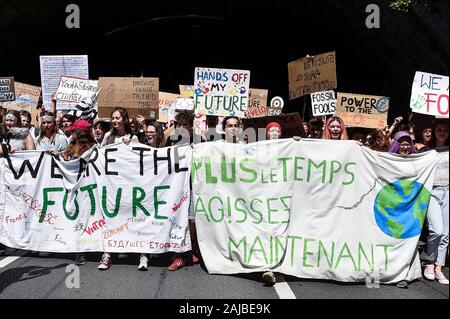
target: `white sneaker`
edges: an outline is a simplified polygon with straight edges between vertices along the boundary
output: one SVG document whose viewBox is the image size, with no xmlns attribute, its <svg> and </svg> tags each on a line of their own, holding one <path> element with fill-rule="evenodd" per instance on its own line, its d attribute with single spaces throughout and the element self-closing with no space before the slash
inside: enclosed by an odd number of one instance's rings
<svg viewBox="0 0 450 319">
<path fill-rule="evenodd" d="M 99 270 L 107 270 L 111 267 L 112 263 L 111 259 L 109 255 L 103 255 L 102 258 L 100 265 L 98 267 Z"/>
<path fill-rule="evenodd" d="M 262 279 L 265 283 L 269 284 L 273 284 L 272 285 L 276 283 L 276 279 L 274 273 L 270 271 L 266 272 L 262 275 Z"/>
<path fill-rule="evenodd" d="M 140 263 L 138 267 L 138 270 L 144 271 L 148 270 L 149 266 L 148 268 L 148 258 L 144 255 L 143 254 L 140 258 Z"/>
<path fill-rule="evenodd" d="M 449 285 L 449 281 L 442 272 L 436 272 L 435 275 L 435 279 L 437 279 L 440 284 Z"/>
<path fill-rule="evenodd" d="M 427 280 L 434 281 L 435 279 L 434 264 L 428 264 L 430 265 L 426 265 L 424 271 L 424 276 Z"/>
</svg>

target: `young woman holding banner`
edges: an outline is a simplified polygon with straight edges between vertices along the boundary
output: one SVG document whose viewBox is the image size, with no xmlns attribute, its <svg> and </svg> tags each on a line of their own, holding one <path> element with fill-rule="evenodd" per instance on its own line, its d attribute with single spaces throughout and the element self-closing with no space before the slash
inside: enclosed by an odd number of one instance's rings
<svg viewBox="0 0 450 319">
<path fill-rule="evenodd" d="M 153 122 L 145 121 L 143 126 L 145 133 L 145 144 L 153 148 L 159 148 L 164 146 L 164 131 L 162 126 L 158 122 Z M 155 254 L 150 254 L 150 256 L 147 254 L 140 254 L 140 262 L 138 268 L 138 270 L 144 271 L 148 270 L 148 261 L 149 263 L 148 257 L 152 258 L 156 258 L 158 256 Z"/>
<path fill-rule="evenodd" d="M 128 113 L 123 107 L 116 107 L 113 111 L 111 115 L 111 123 L 112 127 L 110 131 L 105 134 L 103 141 L 101 146 L 106 146 L 112 144 L 123 142 L 125 140 L 130 140 L 131 127 L 129 118 Z M 111 256 L 108 252 L 104 252 L 99 266 L 98 267 L 99 270 L 107 270 L 111 267 L 112 263 Z"/>
<path fill-rule="evenodd" d="M 349 139 L 345 125 L 344 121 L 339 117 L 335 116 L 333 116 L 327 120 L 325 124 L 325 128 L 321 139 L 340 140 L 347 140 Z"/>
<path fill-rule="evenodd" d="M 439 121 L 433 128 L 433 135 L 429 144 L 438 152 L 438 159 L 436 169 L 434 182 L 429 206 L 427 214 L 427 219 L 429 230 L 429 235 L 427 239 L 426 254 L 425 258 L 426 264 L 424 271 L 424 277 L 429 280 L 438 280 L 440 284 L 448 285 L 449 281 L 442 272 L 442 268 L 445 264 L 449 239 L 449 215 L 448 211 L 449 203 L 449 163 L 448 124 Z"/>
</svg>

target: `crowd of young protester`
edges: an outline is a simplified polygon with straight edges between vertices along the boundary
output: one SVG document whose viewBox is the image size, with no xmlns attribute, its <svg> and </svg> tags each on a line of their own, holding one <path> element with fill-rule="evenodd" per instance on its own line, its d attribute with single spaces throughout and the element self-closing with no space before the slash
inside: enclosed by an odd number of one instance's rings
<svg viewBox="0 0 450 319">
<path fill-rule="evenodd" d="M 52 111 L 41 111 L 38 117 L 38 125 L 31 126 L 31 113 L 24 111 L 20 112 L 12 110 L 6 112 L 2 118 L 0 128 L 3 140 L 0 152 L 2 156 L 19 151 L 34 150 L 45 151 L 56 155 L 67 161 L 77 159 L 86 151 L 95 146 L 100 147 L 117 143 L 141 143 L 156 148 L 171 146 L 185 142 L 194 143 L 193 121 L 195 117 L 191 111 L 178 111 L 174 124 L 162 123 L 139 116 L 130 118 L 126 109 L 119 107 L 115 108 L 109 119 L 83 120 L 68 114 L 58 117 L 56 113 L 56 101 L 53 101 Z M 402 156 L 433 150 L 445 155 L 439 157 L 434 185 L 427 220 L 429 234 L 427 240 L 424 277 L 430 280 L 437 280 L 443 284 L 449 284 L 442 272 L 442 268 L 445 264 L 448 252 L 448 193 L 449 189 L 448 162 L 448 122 L 444 120 L 435 120 L 426 125 L 415 123 L 403 123 L 402 117 L 396 118 L 391 126 L 384 129 L 347 128 L 342 119 L 332 115 L 324 120 L 318 117 L 302 124 L 303 136 L 286 136 L 280 123 L 273 121 L 266 126 L 266 139 L 292 138 L 299 142 L 302 138 L 337 140 L 355 140 L 360 145 L 379 152 L 388 152 Z M 189 225 L 193 251 L 185 254 L 174 254 L 172 261 L 167 268 L 173 272 L 183 267 L 188 263 L 197 263 L 201 261 L 200 251 L 197 244 L 192 201 L 189 210 Z M 223 118 L 222 126 L 223 138 L 219 142 L 243 144 L 248 143 L 248 138 L 244 133 L 243 121 L 234 115 Z M 104 251 L 98 270 L 108 270 L 112 264 L 112 255 Z M 141 254 L 138 270 L 148 270 L 149 260 L 159 256 Z M 275 273 L 269 271 L 262 275 L 263 281 L 269 284 L 276 283 Z M 86 260 L 85 254 L 76 254 L 75 263 L 82 266 Z M 203 142 L 210 139 L 201 137 L 195 141 Z M 183 138 L 177 133 L 180 129 L 187 137 Z"/>
</svg>

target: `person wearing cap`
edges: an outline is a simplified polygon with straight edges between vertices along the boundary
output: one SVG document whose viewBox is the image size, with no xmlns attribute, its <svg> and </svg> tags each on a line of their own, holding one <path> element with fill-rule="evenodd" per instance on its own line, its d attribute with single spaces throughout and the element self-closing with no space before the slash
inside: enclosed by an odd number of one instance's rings
<svg viewBox="0 0 450 319">
<path fill-rule="evenodd" d="M 269 140 L 277 139 L 281 139 L 282 137 L 282 129 L 280 124 L 276 122 L 270 122 L 266 127 L 266 138 Z"/>
<path fill-rule="evenodd" d="M 91 127 L 90 123 L 87 121 L 82 119 L 78 119 L 70 126 L 66 128 L 66 131 L 70 132 L 72 134 L 77 131 L 89 132 Z"/>
<path fill-rule="evenodd" d="M 389 153 L 402 155 L 404 156 L 417 153 L 414 143 L 411 137 L 410 132 L 406 131 L 400 131 L 395 134 L 394 139 L 389 150 Z"/>
<path fill-rule="evenodd" d="M 417 153 L 417 151 L 415 147 L 409 131 L 400 131 L 395 134 L 394 139 L 389 150 L 389 153 L 404 156 Z M 400 288 L 408 288 L 408 280 L 402 280 L 398 282 L 397 281 L 396 286 Z"/>
</svg>

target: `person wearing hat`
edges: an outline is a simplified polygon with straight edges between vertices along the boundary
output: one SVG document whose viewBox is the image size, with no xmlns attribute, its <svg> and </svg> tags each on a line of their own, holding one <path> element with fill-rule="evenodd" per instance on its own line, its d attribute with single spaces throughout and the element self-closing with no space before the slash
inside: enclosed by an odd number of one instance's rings
<svg viewBox="0 0 450 319">
<path fill-rule="evenodd" d="M 406 131 L 400 131 L 395 134 L 394 139 L 389 150 L 389 153 L 402 155 L 404 156 L 417 153 L 414 143 L 411 137 L 410 132 Z"/>
<path fill-rule="evenodd" d="M 266 127 L 266 136 L 267 140 L 280 139 L 282 138 L 282 128 L 280 124 L 276 122 L 270 122 Z"/>
</svg>

